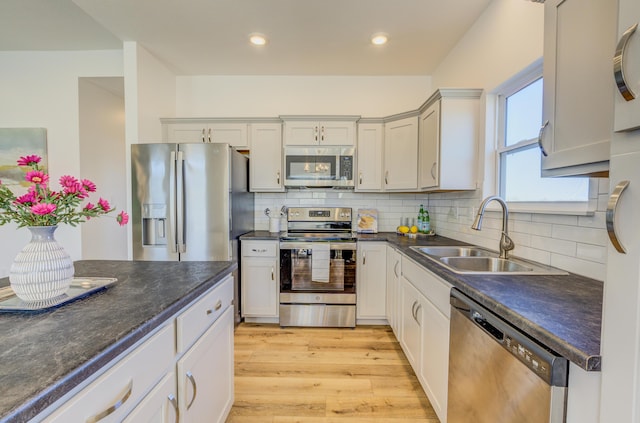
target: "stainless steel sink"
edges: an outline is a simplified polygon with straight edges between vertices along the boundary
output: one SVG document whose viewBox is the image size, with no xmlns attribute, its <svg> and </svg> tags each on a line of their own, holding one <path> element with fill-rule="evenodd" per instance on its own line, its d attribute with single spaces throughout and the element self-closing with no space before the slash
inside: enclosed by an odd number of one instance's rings
<svg viewBox="0 0 640 423">
<path fill-rule="evenodd" d="M 541 264 L 522 259 L 513 258 L 503 259 L 498 257 L 498 253 L 481 247 L 469 246 L 448 246 L 444 247 L 410 247 L 440 265 L 456 273 L 465 274 L 500 274 L 523 275 L 567 275 L 568 273 L 562 270 Z"/>
</svg>

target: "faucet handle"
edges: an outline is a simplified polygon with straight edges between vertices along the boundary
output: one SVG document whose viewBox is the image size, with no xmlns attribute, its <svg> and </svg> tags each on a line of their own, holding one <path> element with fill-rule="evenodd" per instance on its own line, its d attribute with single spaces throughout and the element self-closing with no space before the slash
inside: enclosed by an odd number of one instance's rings
<svg viewBox="0 0 640 423">
<path fill-rule="evenodd" d="M 500 243 L 501 256 L 504 255 L 504 257 L 500 257 L 506 259 L 508 255 L 508 251 L 510 251 L 514 249 L 515 248 L 515 244 L 511 238 L 504 232 L 502 232 Z"/>
</svg>

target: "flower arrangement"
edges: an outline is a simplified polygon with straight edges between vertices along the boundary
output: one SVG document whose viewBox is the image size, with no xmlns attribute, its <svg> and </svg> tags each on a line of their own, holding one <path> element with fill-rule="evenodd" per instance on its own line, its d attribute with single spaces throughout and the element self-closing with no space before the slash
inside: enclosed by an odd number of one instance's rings
<svg viewBox="0 0 640 423">
<path fill-rule="evenodd" d="M 25 194 L 16 197 L 10 188 L 0 182 L 0 226 L 13 221 L 20 227 L 31 226 L 53 226 L 63 223 L 75 226 L 93 217 L 98 217 L 114 211 L 107 200 L 100 198 L 96 204 L 87 201 L 81 208 L 80 203 L 89 197 L 90 193 L 96 192 L 96 185 L 88 179 L 79 180 L 72 176 L 64 175 L 59 180 L 61 191 L 52 191 L 49 187 L 49 175 L 43 171 L 39 164 L 42 158 L 34 154 L 21 157 L 17 160 L 18 165 L 29 168 L 25 175 L 25 180 L 31 184 Z M 116 221 L 122 226 L 128 223 L 129 217 L 125 210 L 116 215 Z"/>
</svg>

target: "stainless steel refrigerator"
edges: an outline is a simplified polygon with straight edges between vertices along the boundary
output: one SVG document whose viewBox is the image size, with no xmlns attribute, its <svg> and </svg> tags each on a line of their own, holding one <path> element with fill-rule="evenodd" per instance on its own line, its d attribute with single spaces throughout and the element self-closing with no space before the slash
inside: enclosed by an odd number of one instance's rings
<svg viewBox="0 0 640 423">
<path fill-rule="evenodd" d="M 133 144 L 131 152 L 132 174 L 132 203 L 131 218 L 133 234 L 133 260 L 182 261 L 214 261 L 239 260 L 239 236 L 254 229 L 254 195 L 248 189 L 248 158 L 234 150 L 227 144 L 201 143 L 158 143 L 154 144 Z M 240 280 L 236 274 L 236 286 Z M 234 302 L 238 306 L 239 295 Z"/>
</svg>

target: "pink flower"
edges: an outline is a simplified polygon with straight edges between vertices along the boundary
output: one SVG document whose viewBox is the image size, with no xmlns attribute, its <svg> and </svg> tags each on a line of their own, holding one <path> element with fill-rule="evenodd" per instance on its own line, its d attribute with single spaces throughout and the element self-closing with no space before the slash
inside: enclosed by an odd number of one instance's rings
<svg viewBox="0 0 640 423">
<path fill-rule="evenodd" d="M 41 161 L 41 157 L 36 155 L 28 155 L 26 156 L 22 156 L 17 162 L 19 166 L 30 166 L 38 163 Z"/>
<path fill-rule="evenodd" d="M 121 211 L 117 216 L 116 219 L 120 226 L 123 226 L 127 224 L 129 220 L 129 216 L 125 211 Z"/>
<path fill-rule="evenodd" d="M 106 212 L 107 212 L 111 209 L 110 205 L 107 200 L 105 200 L 102 198 L 100 198 L 98 202 L 98 205 Z"/>
<path fill-rule="evenodd" d="M 49 179 L 48 175 L 41 171 L 30 171 L 26 173 L 25 180 L 32 183 L 46 185 Z"/>
<path fill-rule="evenodd" d="M 83 186 L 84 189 L 88 192 L 95 192 L 97 188 L 96 187 L 95 183 L 92 182 L 92 181 L 85 179 L 84 178 L 81 182 Z"/>
<path fill-rule="evenodd" d="M 16 197 L 16 202 L 20 203 L 21 204 L 31 204 L 36 203 L 38 199 L 36 194 L 34 190 L 29 190 L 27 193 L 17 198 Z"/>
<path fill-rule="evenodd" d="M 89 202 L 90 203 L 88 203 L 84 206 L 84 210 L 88 210 L 86 211 L 93 210 L 95 207 L 95 205 Z"/>
<path fill-rule="evenodd" d="M 52 213 L 57 208 L 55 204 L 41 203 L 37 204 L 36 204 L 31 207 L 31 211 L 35 214 L 40 215 L 47 215 Z"/>
</svg>

